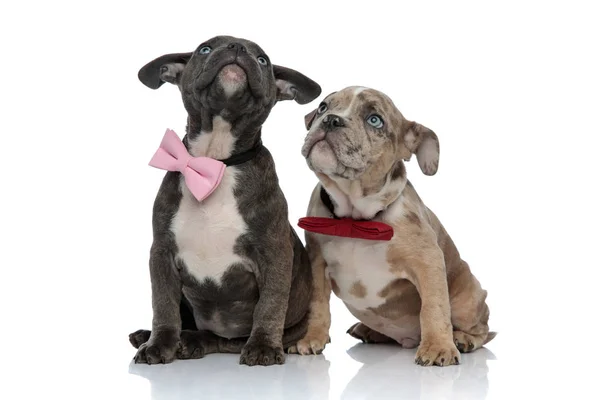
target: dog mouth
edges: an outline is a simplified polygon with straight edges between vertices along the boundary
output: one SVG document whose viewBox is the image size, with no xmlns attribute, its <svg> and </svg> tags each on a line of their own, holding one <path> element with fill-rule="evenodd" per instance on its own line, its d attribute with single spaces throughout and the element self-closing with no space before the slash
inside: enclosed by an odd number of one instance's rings
<svg viewBox="0 0 600 400">
<path fill-rule="evenodd" d="M 239 85 L 247 82 L 247 73 L 237 64 L 233 63 L 225 66 L 220 70 L 217 76 L 220 81 L 225 84 L 230 83 Z"/>
<path fill-rule="evenodd" d="M 227 97 L 230 97 L 246 88 L 247 87 L 248 79 L 246 72 L 239 65 L 235 64 L 228 64 L 221 69 L 217 75 L 217 79 L 220 85 L 223 89 Z"/>
<path fill-rule="evenodd" d="M 328 133 L 324 130 L 320 129 L 309 134 L 302 148 L 301 152 L 307 161 L 309 167 L 317 172 L 339 176 L 350 177 L 358 176 L 365 171 L 366 165 L 351 154 L 356 156 L 356 152 L 351 151 L 349 146 L 344 143 L 340 143 L 340 138 L 334 137 L 328 137 Z"/>
<path fill-rule="evenodd" d="M 306 140 L 302 148 L 301 152 L 307 161 L 309 167 L 315 171 L 326 173 L 332 173 L 338 170 L 340 166 L 340 163 L 333 146 L 327 139 L 327 131 L 319 129 L 307 136 Z"/>
<path fill-rule="evenodd" d="M 206 64 L 198 73 L 195 78 L 195 90 L 199 93 L 216 82 L 224 88 L 226 95 L 230 95 L 243 89 L 250 89 L 250 93 L 256 97 L 264 96 L 264 90 L 262 86 L 262 79 L 257 66 L 252 65 L 252 61 L 246 57 L 233 54 L 220 54 L 219 57 L 215 58 Z"/>
<path fill-rule="evenodd" d="M 309 157 L 313 149 L 317 143 L 325 141 L 326 132 L 322 130 L 313 133 L 308 136 L 302 148 L 301 152 L 304 157 L 307 158 Z"/>
</svg>

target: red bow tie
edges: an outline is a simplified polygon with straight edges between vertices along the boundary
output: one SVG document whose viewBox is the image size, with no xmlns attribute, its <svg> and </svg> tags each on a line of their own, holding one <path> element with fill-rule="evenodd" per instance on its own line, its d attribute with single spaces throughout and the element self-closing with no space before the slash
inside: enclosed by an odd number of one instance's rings
<svg viewBox="0 0 600 400">
<path fill-rule="evenodd" d="M 373 221 L 360 221 L 349 218 L 343 218 L 339 219 L 316 217 L 306 217 L 299 220 L 298 226 L 304 230 L 325 235 L 373 240 L 378 240 L 389 241 L 393 235 L 393 228 L 389 225 L 381 222 Z"/>
</svg>

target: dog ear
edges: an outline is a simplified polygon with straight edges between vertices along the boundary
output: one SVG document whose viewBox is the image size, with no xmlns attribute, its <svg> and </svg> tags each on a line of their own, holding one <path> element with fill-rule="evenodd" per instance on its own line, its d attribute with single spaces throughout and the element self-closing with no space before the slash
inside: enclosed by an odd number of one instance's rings
<svg viewBox="0 0 600 400">
<path fill-rule="evenodd" d="M 309 130 L 311 127 L 314 120 L 316 116 L 317 112 L 318 109 L 316 109 L 312 111 L 304 117 L 306 129 Z"/>
<path fill-rule="evenodd" d="M 417 160 L 421 170 L 426 175 L 430 176 L 435 174 L 438 168 L 440 151 L 439 141 L 437 135 L 430 129 L 422 125 L 415 122 L 409 121 L 403 137 L 404 144 L 412 154 L 416 154 Z"/>
<path fill-rule="evenodd" d="M 280 66 L 273 65 L 273 70 L 276 81 L 277 89 L 277 100 L 294 100 L 300 104 L 307 104 L 319 96 L 321 92 L 321 87 L 314 81 L 302 74 L 294 70 Z"/>
<path fill-rule="evenodd" d="M 138 73 L 138 78 L 143 84 L 152 89 L 158 89 L 164 82 L 168 82 L 172 84 L 178 84 L 183 70 L 193 53 L 189 53 L 179 53 L 167 54 L 157 58 L 143 66 Z"/>
</svg>

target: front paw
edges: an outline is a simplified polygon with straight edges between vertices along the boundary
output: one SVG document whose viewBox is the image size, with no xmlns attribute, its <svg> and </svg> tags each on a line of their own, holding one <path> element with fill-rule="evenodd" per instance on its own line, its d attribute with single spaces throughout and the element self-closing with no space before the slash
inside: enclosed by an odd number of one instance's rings
<svg viewBox="0 0 600 400">
<path fill-rule="evenodd" d="M 415 359 L 415 363 L 424 366 L 428 366 L 433 365 L 442 366 L 455 365 L 460 363 L 460 355 L 457 348 L 451 340 L 447 341 L 433 341 L 435 342 L 422 341 L 417 351 Z"/>
<path fill-rule="evenodd" d="M 150 365 L 162 363 L 163 364 L 169 363 L 173 361 L 180 345 L 179 335 L 170 331 L 166 332 L 162 332 L 153 332 L 149 340 L 141 345 L 140 346 L 137 353 L 134 358 L 135 363 L 145 363 Z"/>
<path fill-rule="evenodd" d="M 240 359 L 240 364 L 245 364 L 250 366 L 259 365 L 267 366 L 275 364 L 283 364 L 285 360 L 284 353 L 282 347 L 276 347 L 263 343 L 251 343 L 249 342 L 243 347 Z"/>
<path fill-rule="evenodd" d="M 209 335 L 201 331 L 187 331 L 185 330 L 181 332 L 180 348 L 177 353 L 177 359 L 199 359 L 204 357 L 208 353 L 208 349 L 210 345 L 210 340 Z"/>
<path fill-rule="evenodd" d="M 326 344 L 331 342 L 330 338 L 326 329 L 320 329 L 313 332 L 309 332 L 299 341 L 295 345 L 291 346 L 287 349 L 288 353 L 293 354 L 307 355 L 314 354 L 321 354 L 326 346 Z"/>
</svg>

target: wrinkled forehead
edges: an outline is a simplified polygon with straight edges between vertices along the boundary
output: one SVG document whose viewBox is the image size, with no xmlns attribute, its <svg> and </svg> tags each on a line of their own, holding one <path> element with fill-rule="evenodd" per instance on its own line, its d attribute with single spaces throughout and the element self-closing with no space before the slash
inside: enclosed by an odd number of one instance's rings
<svg viewBox="0 0 600 400">
<path fill-rule="evenodd" d="M 200 44 L 199 47 L 206 46 L 210 46 L 214 48 L 227 45 L 234 42 L 241 44 L 253 53 L 261 54 L 265 54 L 261 47 L 255 43 L 249 40 L 230 36 L 216 36 Z"/>
<path fill-rule="evenodd" d="M 374 89 L 357 86 L 352 86 L 331 94 L 324 99 L 328 106 L 328 110 L 342 117 L 348 117 L 352 115 L 357 115 L 366 116 L 366 114 L 375 112 L 383 115 L 390 116 L 401 115 L 389 97 L 383 93 Z"/>
</svg>

